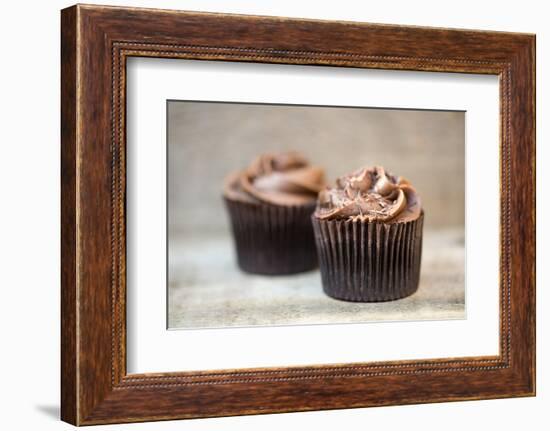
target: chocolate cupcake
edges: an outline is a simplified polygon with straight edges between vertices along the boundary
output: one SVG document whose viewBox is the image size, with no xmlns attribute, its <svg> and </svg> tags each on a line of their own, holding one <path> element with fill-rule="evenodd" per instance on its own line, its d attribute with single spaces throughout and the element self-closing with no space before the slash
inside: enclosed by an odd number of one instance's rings
<svg viewBox="0 0 550 431">
<path fill-rule="evenodd" d="M 419 281 L 422 243 L 423 212 L 419 196 L 411 184 L 406 180 L 388 173 L 381 166 L 361 169 L 349 175 L 338 178 L 335 187 L 328 187 L 320 193 L 317 208 L 312 218 L 319 257 L 323 288 L 326 294 L 335 298 L 349 301 L 366 302 L 387 301 L 409 296 L 417 290 Z"/>
<path fill-rule="evenodd" d="M 249 273 L 272 275 L 300 273 L 315 268 L 318 262 L 310 216 L 315 210 L 318 192 L 324 187 L 324 173 L 321 168 L 309 166 L 308 161 L 296 152 L 279 154 L 264 154 L 255 159 L 248 168 L 230 175 L 226 178 L 223 195 L 230 216 L 239 267 Z"/>
</svg>

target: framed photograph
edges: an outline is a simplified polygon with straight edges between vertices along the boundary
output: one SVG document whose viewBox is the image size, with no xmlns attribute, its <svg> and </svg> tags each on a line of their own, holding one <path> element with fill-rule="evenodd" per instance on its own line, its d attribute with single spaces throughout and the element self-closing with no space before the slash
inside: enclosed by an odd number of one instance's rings
<svg viewBox="0 0 550 431">
<path fill-rule="evenodd" d="M 82 425 L 528 396 L 535 395 L 535 35 L 524 34 L 81 5 L 62 10 L 61 42 L 62 54 L 62 346 L 61 419 L 76 425 Z"/>
</svg>

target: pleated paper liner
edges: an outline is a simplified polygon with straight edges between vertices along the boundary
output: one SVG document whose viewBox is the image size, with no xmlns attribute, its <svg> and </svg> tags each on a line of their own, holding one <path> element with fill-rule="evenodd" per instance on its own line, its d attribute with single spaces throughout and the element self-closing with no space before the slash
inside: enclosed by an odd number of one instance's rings
<svg viewBox="0 0 550 431">
<path fill-rule="evenodd" d="M 293 274 L 307 271 L 316 268 L 318 264 L 317 252 L 315 246 L 311 216 L 315 209 L 315 202 L 307 205 L 297 206 L 280 206 L 261 203 L 254 204 L 231 200 L 224 197 L 230 217 L 236 250 L 238 265 L 243 271 L 256 274 L 273 275 Z"/>
<path fill-rule="evenodd" d="M 402 223 L 373 223 L 357 221 L 320 220 L 312 216 L 324 292 L 331 297 L 347 301 L 364 302 L 390 301 L 411 295 L 417 290 L 419 281 L 422 246 L 422 231 L 424 214 L 422 213 L 416 220 Z"/>
</svg>

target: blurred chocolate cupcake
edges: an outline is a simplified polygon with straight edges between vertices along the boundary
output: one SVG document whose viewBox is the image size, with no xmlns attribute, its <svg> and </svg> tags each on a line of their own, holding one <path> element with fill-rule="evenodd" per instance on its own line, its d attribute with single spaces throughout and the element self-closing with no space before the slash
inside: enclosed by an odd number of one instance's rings
<svg viewBox="0 0 550 431">
<path fill-rule="evenodd" d="M 317 266 L 317 256 L 310 217 L 315 210 L 318 192 L 324 187 L 324 172 L 322 168 L 310 166 L 305 158 L 294 152 L 278 154 L 263 154 L 256 158 L 247 169 L 233 173 L 226 178 L 223 195 L 230 217 L 239 266 L 242 270 L 251 273 L 273 275 L 297 273 L 313 269 Z"/>
<path fill-rule="evenodd" d="M 381 166 L 362 169 L 337 179 L 335 187 L 328 187 L 320 193 L 317 208 L 312 217 L 324 291 L 329 296 L 347 301 L 372 302 L 393 300 L 411 295 L 417 290 L 419 281 L 422 243 L 423 212 L 420 199 L 416 191 L 408 181 L 387 172 Z"/>
</svg>

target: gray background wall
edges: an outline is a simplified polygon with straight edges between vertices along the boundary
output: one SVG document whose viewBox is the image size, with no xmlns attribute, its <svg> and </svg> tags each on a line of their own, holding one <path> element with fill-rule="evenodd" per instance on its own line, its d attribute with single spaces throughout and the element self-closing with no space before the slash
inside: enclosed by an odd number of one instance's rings
<svg viewBox="0 0 550 431">
<path fill-rule="evenodd" d="M 352 171 L 362 166 L 380 164 L 393 173 L 407 178 L 414 184 L 422 198 L 426 214 L 426 228 L 458 227 L 464 224 L 464 197 L 465 117 L 463 112 L 420 111 L 379 109 L 287 106 L 187 102 L 176 101 L 168 103 L 168 136 L 169 224 L 170 234 L 190 234 L 203 231 L 214 233 L 227 230 L 228 223 L 221 195 L 223 178 L 230 172 L 244 167 L 259 153 L 269 151 L 297 150 L 303 153 L 311 162 L 325 167 L 328 180 L 333 181 L 335 177 Z"/>
</svg>

